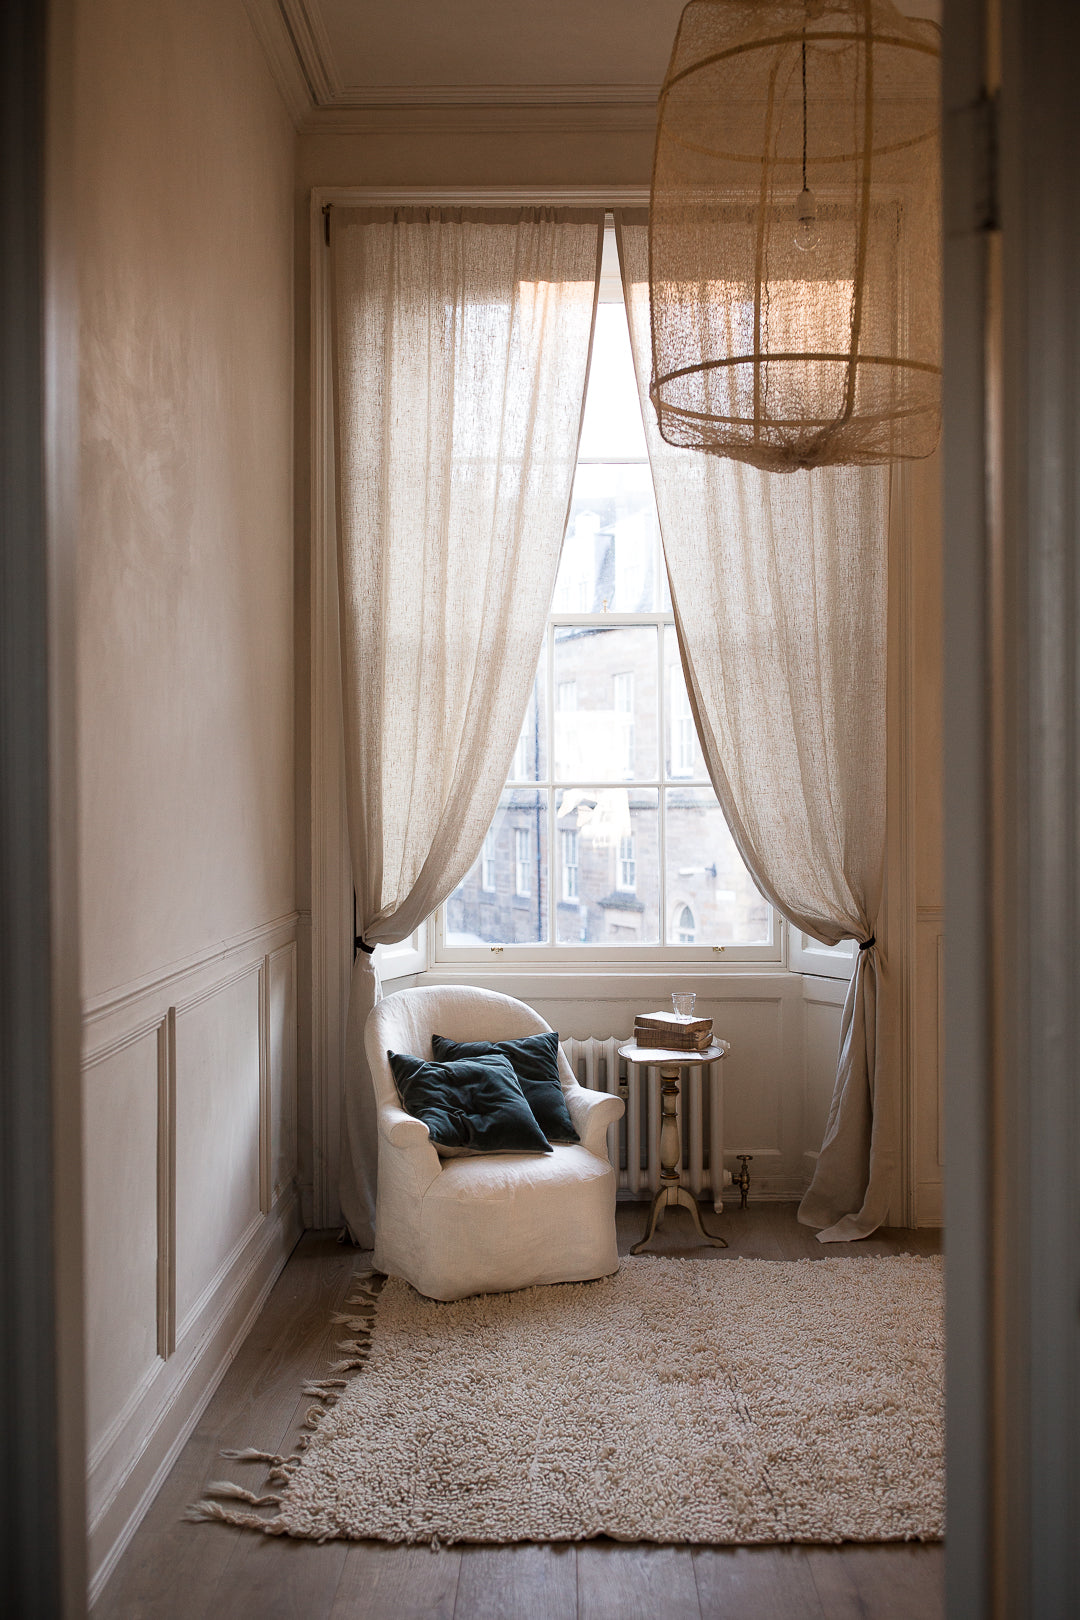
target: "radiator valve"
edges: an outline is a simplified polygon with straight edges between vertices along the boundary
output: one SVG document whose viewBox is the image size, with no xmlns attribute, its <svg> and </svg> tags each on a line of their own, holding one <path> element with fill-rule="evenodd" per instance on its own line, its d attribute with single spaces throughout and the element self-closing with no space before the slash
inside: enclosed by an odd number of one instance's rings
<svg viewBox="0 0 1080 1620">
<path fill-rule="evenodd" d="M 741 1208 L 746 1209 L 751 1182 L 748 1166 L 752 1161 L 753 1155 L 736 1155 L 740 1164 L 740 1171 L 733 1179 L 733 1184 L 739 1188 L 741 1197 Z"/>
</svg>

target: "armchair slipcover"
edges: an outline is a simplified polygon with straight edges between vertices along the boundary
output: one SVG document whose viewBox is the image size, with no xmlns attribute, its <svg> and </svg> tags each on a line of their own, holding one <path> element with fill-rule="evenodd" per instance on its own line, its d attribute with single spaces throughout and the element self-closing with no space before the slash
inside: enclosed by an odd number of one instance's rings
<svg viewBox="0 0 1080 1620">
<path fill-rule="evenodd" d="M 616 1180 L 606 1152 L 606 1128 L 623 1114 L 622 1098 L 581 1088 L 560 1049 L 559 1066 L 565 1100 L 581 1143 L 555 1146 L 551 1155 L 498 1153 L 441 1160 L 432 1143 L 426 1125 L 402 1109 L 387 1058 L 388 1049 L 431 1059 L 431 1034 L 459 1041 L 515 1039 L 551 1028 L 527 1005 L 504 995 L 466 987 L 404 989 L 378 1002 L 365 1023 L 365 1047 L 375 1093 L 378 1128 L 378 1181 L 374 1262 L 376 1270 L 406 1278 L 422 1295 L 444 1300 L 556 1282 L 581 1281 L 615 1273 L 618 1268 L 614 1215 Z"/>
</svg>

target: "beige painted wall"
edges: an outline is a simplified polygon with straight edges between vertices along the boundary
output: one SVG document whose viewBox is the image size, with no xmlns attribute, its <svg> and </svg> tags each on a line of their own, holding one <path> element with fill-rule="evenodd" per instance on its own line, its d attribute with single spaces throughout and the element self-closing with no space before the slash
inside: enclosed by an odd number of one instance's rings
<svg viewBox="0 0 1080 1620">
<path fill-rule="evenodd" d="M 79 643 L 84 993 L 93 997 L 293 908 L 291 401 L 291 180 L 294 138 L 239 0 L 107 0 L 80 8 L 78 99 L 84 437 Z"/>
<path fill-rule="evenodd" d="M 92 1567 L 99 1582 L 171 1451 L 181 1442 L 295 1235 L 296 899 L 294 842 L 293 241 L 294 134 L 240 0 L 80 0 L 76 7 L 77 223 L 81 304 L 82 491 L 78 557 L 78 672 L 84 1044 L 89 1492 Z"/>
</svg>

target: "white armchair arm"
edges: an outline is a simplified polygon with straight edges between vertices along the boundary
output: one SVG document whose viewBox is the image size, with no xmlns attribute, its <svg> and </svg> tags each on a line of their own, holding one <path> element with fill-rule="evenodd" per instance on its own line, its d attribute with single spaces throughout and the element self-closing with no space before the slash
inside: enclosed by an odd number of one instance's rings
<svg viewBox="0 0 1080 1620">
<path fill-rule="evenodd" d="M 417 1193 L 421 1196 L 424 1191 L 441 1172 L 442 1163 L 431 1140 L 427 1124 L 395 1105 L 383 1105 L 378 1108 L 378 1130 L 387 1147 L 395 1151 L 393 1155 L 403 1169 L 407 1163 L 415 1179 Z"/>
<path fill-rule="evenodd" d="M 430 1141 L 430 1134 L 427 1125 L 416 1117 L 397 1107 L 384 1105 L 379 1109 L 378 1126 L 380 1133 L 393 1145 L 400 1148 L 418 1147 Z"/>
<path fill-rule="evenodd" d="M 583 1146 L 599 1157 L 606 1157 L 606 1135 L 608 1127 L 622 1117 L 625 1105 L 621 1097 L 584 1088 L 576 1084 L 563 1092 L 571 1119 Z"/>
</svg>

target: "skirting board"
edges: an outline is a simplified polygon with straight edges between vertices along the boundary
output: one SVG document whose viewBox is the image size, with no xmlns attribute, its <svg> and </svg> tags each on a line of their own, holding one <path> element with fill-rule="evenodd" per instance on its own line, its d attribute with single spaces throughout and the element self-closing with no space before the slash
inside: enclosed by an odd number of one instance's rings
<svg viewBox="0 0 1080 1620">
<path fill-rule="evenodd" d="M 89 1604 L 94 1603 L 254 1322 L 301 1233 L 298 1197 L 295 1188 L 288 1188 L 271 1213 L 253 1230 L 250 1240 L 186 1334 L 186 1341 L 168 1361 L 162 1361 L 113 1445 L 133 1449 L 135 1457 L 101 1507 L 89 1531 Z M 108 1454 L 97 1460 L 88 1483 L 92 1500 L 94 1477 L 109 1467 Z"/>
<path fill-rule="evenodd" d="M 944 1187 L 941 1181 L 917 1183 L 915 1193 L 915 1206 L 914 1223 L 916 1227 L 942 1228 L 944 1224 Z"/>
</svg>

